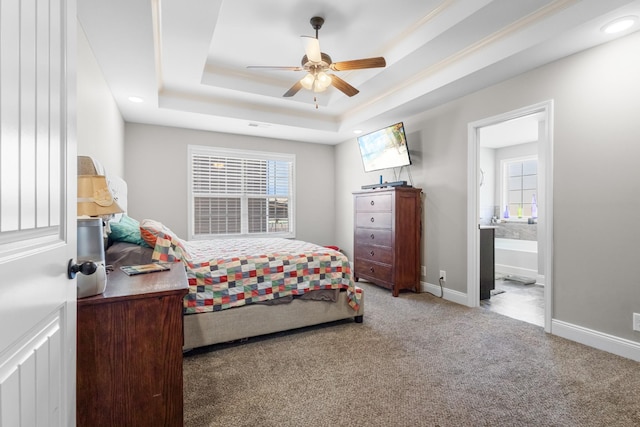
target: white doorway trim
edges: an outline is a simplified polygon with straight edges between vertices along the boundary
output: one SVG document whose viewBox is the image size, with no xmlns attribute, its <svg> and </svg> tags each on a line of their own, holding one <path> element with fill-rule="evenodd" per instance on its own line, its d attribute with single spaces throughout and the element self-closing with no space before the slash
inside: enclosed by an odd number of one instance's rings
<svg viewBox="0 0 640 427">
<path fill-rule="evenodd" d="M 553 149 L 553 99 L 474 122 L 468 124 L 468 166 L 467 235 L 467 306 L 477 308 L 480 304 L 479 241 L 479 156 L 479 129 L 485 127 L 531 114 L 542 113 L 543 133 L 540 137 L 539 144 L 539 169 L 540 191 L 545 193 L 539 196 L 539 211 L 538 232 L 542 234 L 543 249 L 538 251 L 543 253 L 543 269 L 545 276 L 544 299 L 545 304 L 544 327 L 546 332 L 551 333 L 553 281 Z"/>
</svg>

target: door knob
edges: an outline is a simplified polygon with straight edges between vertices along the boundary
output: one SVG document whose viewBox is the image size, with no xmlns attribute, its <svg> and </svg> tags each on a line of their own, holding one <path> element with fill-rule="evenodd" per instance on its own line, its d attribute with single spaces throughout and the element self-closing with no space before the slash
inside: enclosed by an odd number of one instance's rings
<svg viewBox="0 0 640 427">
<path fill-rule="evenodd" d="M 96 263 L 92 261 L 86 261 L 80 264 L 75 264 L 73 260 L 74 259 L 70 259 L 68 263 L 68 267 L 67 271 L 69 279 L 74 279 L 77 273 L 79 272 L 85 275 L 90 275 L 96 272 L 98 267 Z"/>
</svg>

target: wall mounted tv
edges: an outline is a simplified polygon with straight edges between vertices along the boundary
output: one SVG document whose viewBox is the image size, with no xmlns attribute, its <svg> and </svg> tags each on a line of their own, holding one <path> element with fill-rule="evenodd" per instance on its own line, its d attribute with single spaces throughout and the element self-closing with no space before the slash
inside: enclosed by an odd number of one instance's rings
<svg viewBox="0 0 640 427">
<path fill-rule="evenodd" d="M 362 135 L 357 138 L 364 167 L 365 172 L 367 172 L 398 167 L 407 166 L 411 164 L 410 156 L 403 124 L 404 123 L 400 122 L 368 134 Z"/>
</svg>

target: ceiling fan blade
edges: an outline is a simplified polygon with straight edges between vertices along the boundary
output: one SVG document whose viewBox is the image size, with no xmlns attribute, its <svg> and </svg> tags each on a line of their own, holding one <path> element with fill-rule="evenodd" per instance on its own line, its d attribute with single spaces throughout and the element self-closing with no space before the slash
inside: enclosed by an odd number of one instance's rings
<svg viewBox="0 0 640 427">
<path fill-rule="evenodd" d="M 386 62 L 384 57 L 372 57 L 374 58 L 369 58 L 353 60 L 337 62 L 330 65 L 330 68 L 335 71 L 342 71 L 360 69 L 375 68 L 386 67 Z"/>
<path fill-rule="evenodd" d="M 300 71 L 305 70 L 301 67 L 295 66 L 247 66 L 248 69 L 270 69 L 279 70 L 296 71 Z"/>
<path fill-rule="evenodd" d="M 313 37 L 307 36 L 301 36 L 304 46 L 305 52 L 309 61 L 317 63 L 321 62 L 322 60 L 318 39 Z"/>
<path fill-rule="evenodd" d="M 294 95 L 302 88 L 302 85 L 299 80 L 282 96 L 285 97 L 290 97 Z"/>
<path fill-rule="evenodd" d="M 348 96 L 351 97 L 359 93 L 359 90 L 352 86 L 348 83 L 339 77 L 335 75 L 330 75 L 332 81 L 332 85 L 336 88 L 341 91 Z"/>
</svg>

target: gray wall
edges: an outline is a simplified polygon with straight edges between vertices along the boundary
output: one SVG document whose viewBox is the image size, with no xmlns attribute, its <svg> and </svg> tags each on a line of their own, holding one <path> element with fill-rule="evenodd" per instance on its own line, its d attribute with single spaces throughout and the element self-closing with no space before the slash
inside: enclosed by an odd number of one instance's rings
<svg viewBox="0 0 640 427">
<path fill-rule="evenodd" d="M 77 32 L 77 151 L 78 155 L 86 155 L 98 160 L 109 173 L 122 177 L 124 173 L 124 122 L 109 88 L 104 78 L 80 24 L 78 23 Z"/>
<path fill-rule="evenodd" d="M 553 318 L 636 342 L 640 342 L 640 333 L 632 331 L 632 312 L 640 312 L 640 265 L 637 248 L 640 241 L 640 227 L 635 217 L 640 210 L 640 177 L 638 171 L 640 124 L 640 32 L 556 62 L 426 112 L 419 117 L 405 119 L 412 157 L 420 159 L 411 167 L 415 185 L 422 188 L 426 196 L 424 206 L 423 265 L 427 266 L 427 282 L 436 284 L 439 269 L 447 270 L 447 288 L 467 293 L 466 229 L 467 195 L 467 127 L 469 123 L 551 99 L 554 99 L 554 236 L 553 247 L 554 273 Z M 364 184 L 376 182 L 375 176 L 366 176 L 360 165 L 355 140 L 348 140 L 336 147 L 337 187 L 344 189 L 338 196 L 338 243 L 349 250 L 353 247 L 352 224 L 353 207 L 349 192 Z"/>
<path fill-rule="evenodd" d="M 202 131 L 142 124 L 127 123 L 125 127 L 125 174 L 129 187 L 129 215 L 137 219 L 151 218 L 164 223 L 181 237 L 187 237 L 187 145 L 211 146 L 296 154 L 296 238 L 324 245 L 335 244 L 334 151 L 332 146 Z"/>
</svg>

